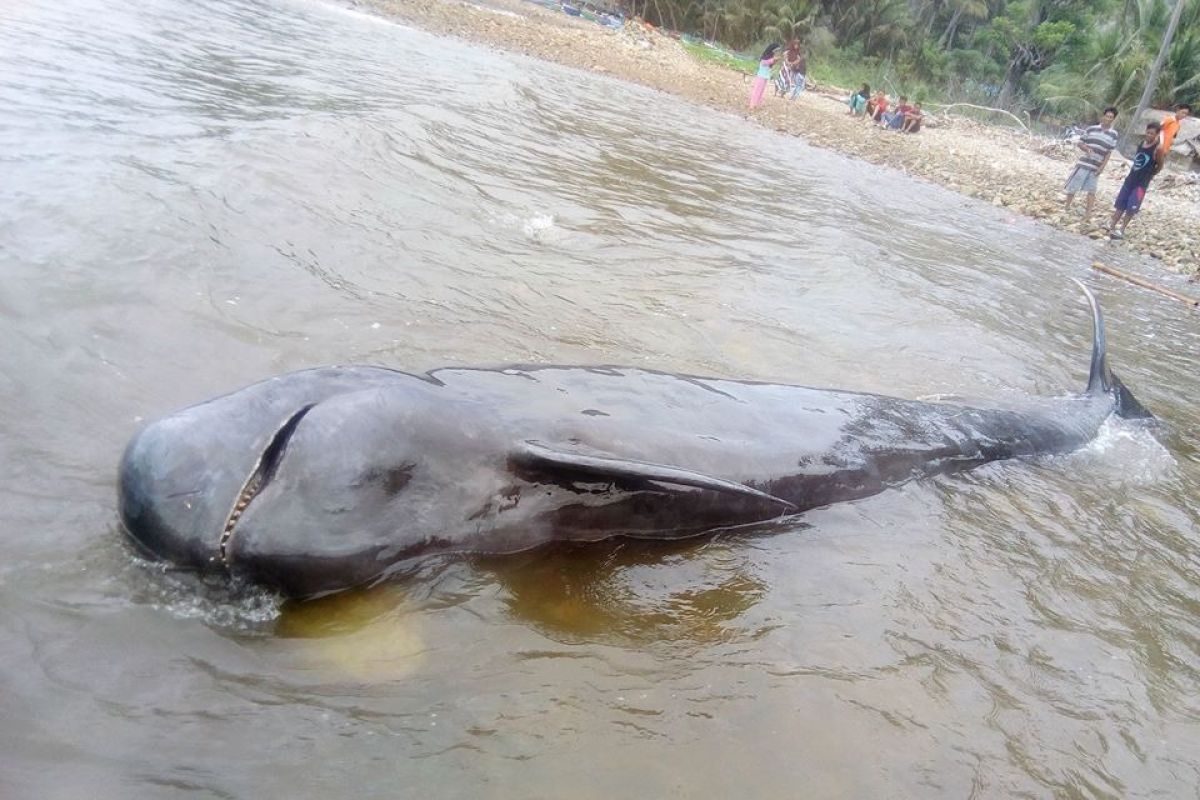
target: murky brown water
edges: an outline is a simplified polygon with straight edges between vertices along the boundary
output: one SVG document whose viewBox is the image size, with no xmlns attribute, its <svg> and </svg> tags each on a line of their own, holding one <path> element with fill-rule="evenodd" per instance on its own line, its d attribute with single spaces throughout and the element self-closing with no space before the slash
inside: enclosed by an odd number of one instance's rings
<svg viewBox="0 0 1200 800">
<path fill-rule="evenodd" d="M 576 798 L 747 797 L 1194 797 L 1200 781 L 1200 591 L 1197 318 L 1176 304 L 1087 274 L 1096 246 L 937 189 L 634 87 L 448 41 L 335 7 L 309 2 L 20 0 L 0 8 L 0 521 L 0 796 L 17 798 L 300 797 Z M 1067 277 L 1089 279 L 1107 309 L 1114 367 L 1166 424 L 1154 433 L 1115 424 L 1082 453 L 999 465 L 810 514 L 791 533 L 657 546 L 614 544 L 487 560 L 432 563 L 405 583 L 291 608 L 264 594 L 206 585 L 135 559 L 116 529 L 114 479 L 121 448 L 141 420 L 281 371 L 328 363 L 370 363 L 419 370 L 445 364 L 608 363 L 920 396 L 1008 397 L 1069 391 L 1084 383 L 1089 346 L 1086 310 Z M 1113 251 L 1107 262 L 1138 269 Z"/>
</svg>

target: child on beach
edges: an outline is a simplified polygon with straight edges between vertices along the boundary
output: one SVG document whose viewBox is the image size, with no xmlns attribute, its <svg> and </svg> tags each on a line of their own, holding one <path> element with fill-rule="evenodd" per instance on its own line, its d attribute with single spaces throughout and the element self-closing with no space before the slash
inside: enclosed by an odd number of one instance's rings
<svg viewBox="0 0 1200 800">
<path fill-rule="evenodd" d="M 775 96 L 786 96 L 793 91 L 795 84 L 795 67 L 799 58 L 799 41 L 791 38 L 783 52 L 782 58 L 783 63 L 775 78 Z"/>
<path fill-rule="evenodd" d="M 866 110 L 866 115 L 873 121 L 878 123 L 887 111 L 889 103 L 887 96 L 882 90 L 877 90 L 871 100 L 867 103 Z"/>
<path fill-rule="evenodd" d="M 1115 240 L 1123 239 L 1126 225 L 1140 209 L 1149 184 L 1157 169 L 1156 152 L 1159 146 L 1160 123 L 1152 122 L 1147 124 L 1145 133 L 1134 155 L 1132 165 L 1116 198 L 1114 212 L 1109 226 L 1111 230 L 1110 237 Z"/>
<path fill-rule="evenodd" d="M 850 108 L 849 114 L 857 116 L 864 113 L 866 108 L 867 103 L 871 95 L 869 85 L 864 83 L 858 91 L 851 95 L 848 101 Z"/>
<path fill-rule="evenodd" d="M 1165 163 L 1176 136 L 1183 120 L 1190 116 L 1192 110 L 1190 105 L 1186 103 L 1177 104 L 1175 114 L 1166 116 L 1161 124 L 1160 140 L 1156 158 L 1157 164 L 1157 170 L 1161 170 Z"/>
<path fill-rule="evenodd" d="M 806 89 L 806 60 L 800 49 L 798 40 L 793 39 L 789 44 L 784 56 L 784 65 L 783 70 L 787 73 L 790 84 L 790 98 L 794 99 Z"/>
<path fill-rule="evenodd" d="M 899 99 L 899 103 L 889 112 L 881 114 L 879 122 L 885 128 L 899 131 L 904 123 L 905 116 L 911 113 L 913 109 L 908 103 L 908 97 L 902 95 Z"/>
<path fill-rule="evenodd" d="M 916 133 L 920 131 L 923 118 L 923 113 L 921 103 L 917 101 L 908 112 L 903 115 L 903 122 L 901 132 L 906 133 Z"/>
<path fill-rule="evenodd" d="M 771 79 L 772 68 L 776 59 L 775 54 L 779 47 L 778 43 L 773 43 L 767 46 L 760 58 L 757 73 L 752 86 L 749 103 L 750 109 L 755 109 L 761 103 L 767 82 Z"/>
</svg>

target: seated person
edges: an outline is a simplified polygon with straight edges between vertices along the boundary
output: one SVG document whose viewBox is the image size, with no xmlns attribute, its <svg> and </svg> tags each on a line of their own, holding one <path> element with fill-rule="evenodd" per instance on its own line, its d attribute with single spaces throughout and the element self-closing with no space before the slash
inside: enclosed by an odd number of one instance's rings
<svg viewBox="0 0 1200 800">
<path fill-rule="evenodd" d="M 853 115 L 859 115 L 865 112 L 867 102 L 870 97 L 870 90 L 868 84 L 864 83 L 860 89 L 850 96 L 848 101 L 850 108 L 849 114 Z"/>
<path fill-rule="evenodd" d="M 889 103 L 887 95 L 880 89 L 867 104 L 866 109 L 866 115 L 876 122 L 879 122 L 883 114 L 887 111 Z"/>
<path fill-rule="evenodd" d="M 901 132 L 910 133 L 915 133 L 920 131 L 923 118 L 922 108 L 920 103 L 916 103 L 909 112 L 904 115 Z"/>
<path fill-rule="evenodd" d="M 911 114 L 912 108 L 908 103 L 908 97 L 903 95 L 899 99 L 899 103 L 891 111 L 882 114 L 880 120 L 880 124 L 889 129 L 896 130 L 900 130 L 903 126 L 905 114 Z"/>
</svg>

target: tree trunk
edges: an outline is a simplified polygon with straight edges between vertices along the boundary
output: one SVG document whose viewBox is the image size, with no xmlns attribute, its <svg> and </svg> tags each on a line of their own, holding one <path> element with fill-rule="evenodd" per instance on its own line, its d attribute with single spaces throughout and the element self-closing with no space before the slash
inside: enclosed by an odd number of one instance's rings
<svg viewBox="0 0 1200 800">
<path fill-rule="evenodd" d="M 1016 53 L 1010 56 L 1010 60 L 1001 91 L 997 101 L 999 107 L 1007 109 L 1015 97 L 1021 81 L 1031 65 L 1030 53 L 1026 49 L 1024 44 L 1019 42 L 1015 45 Z M 1031 35 L 1041 21 L 1042 0 L 1030 0 L 1027 19 L 1028 29 Z"/>
<path fill-rule="evenodd" d="M 1181 15 L 1187 0 L 1176 0 L 1176 4 L 1169 22 L 1158 54 L 1152 66 L 1143 92 L 1137 108 L 1122 140 L 1122 150 L 1127 151 L 1132 141 L 1140 132 L 1138 128 L 1142 115 L 1149 106 L 1158 82 L 1161 69 L 1166 58 Z"/>
<path fill-rule="evenodd" d="M 1008 110 L 1015 96 L 1021 80 L 1026 72 L 1023 55 L 1018 54 L 1011 59 L 1007 70 L 1001 90 L 996 102 L 997 107 Z"/>
<path fill-rule="evenodd" d="M 928 3 L 928 17 L 925 23 L 925 38 L 927 39 L 931 36 L 933 27 L 940 11 L 940 3 Z"/>
<path fill-rule="evenodd" d="M 965 2 L 959 5 L 951 19 L 938 44 L 938 47 L 943 50 L 948 50 L 952 45 L 955 32 L 965 8 Z"/>
</svg>

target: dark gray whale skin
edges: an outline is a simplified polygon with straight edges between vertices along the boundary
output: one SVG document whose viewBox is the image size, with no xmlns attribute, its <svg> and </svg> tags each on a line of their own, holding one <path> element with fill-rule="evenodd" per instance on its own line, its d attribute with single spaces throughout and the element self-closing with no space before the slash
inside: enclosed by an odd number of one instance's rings
<svg viewBox="0 0 1200 800">
<path fill-rule="evenodd" d="M 494 369 L 449 368 L 418 375 L 374 367 L 328 367 L 286 374 L 171 414 L 145 427 L 129 442 L 119 470 L 119 508 L 124 529 L 143 549 L 183 567 L 229 571 L 295 596 L 312 596 L 367 583 L 425 555 L 454 553 L 509 553 L 559 541 L 590 541 L 616 536 L 668 539 L 779 520 L 815 507 L 865 497 L 914 478 L 958 471 L 995 460 L 1068 451 L 1088 442 L 1109 415 L 1149 416 L 1107 367 L 1101 312 L 1091 295 L 1095 342 L 1088 388 L 1082 395 L 1044 401 L 1027 410 L 986 409 L 767 383 L 693 377 L 640 369 L 541 366 Z"/>
</svg>

